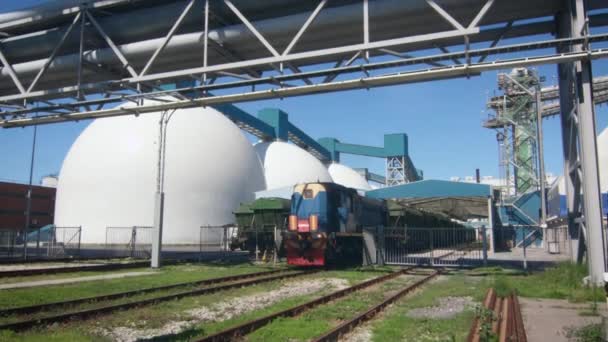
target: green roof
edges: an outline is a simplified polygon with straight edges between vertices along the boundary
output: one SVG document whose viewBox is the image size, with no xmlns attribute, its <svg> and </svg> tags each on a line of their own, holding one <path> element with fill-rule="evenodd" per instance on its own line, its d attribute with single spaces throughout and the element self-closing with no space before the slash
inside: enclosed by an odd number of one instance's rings
<svg viewBox="0 0 608 342">
<path fill-rule="evenodd" d="M 405 184 L 373 190 L 366 192 L 367 197 L 384 199 L 416 198 L 451 197 L 490 197 L 492 193 L 492 189 L 490 185 L 473 183 L 457 182 L 438 180 L 422 180 Z"/>
<path fill-rule="evenodd" d="M 280 198 L 260 198 L 251 203 L 251 210 L 289 210 L 291 201 L 286 199 Z"/>
<path fill-rule="evenodd" d="M 250 202 L 246 203 L 241 203 L 239 207 L 234 211 L 234 214 L 253 214 L 253 212 L 252 207 L 251 209 L 252 203 Z"/>
</svg>

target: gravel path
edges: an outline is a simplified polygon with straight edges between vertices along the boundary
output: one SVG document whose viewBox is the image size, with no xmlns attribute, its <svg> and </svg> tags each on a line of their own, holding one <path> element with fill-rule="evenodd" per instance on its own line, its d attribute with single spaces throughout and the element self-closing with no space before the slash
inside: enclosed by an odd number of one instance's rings
<svg viewBox="0 0 608 342">
<path fill-rule="evenodd" d="M 474 307 L 475 304 L 472 298 L 468 296 L 466 297 L 444 297 L 439 299 L 439 305 L 437 306 L 421 308 L 416 308 L 408 311 L 407 316 L 414 318 L 444 319 L 448 319 L 464 311 L 465 309 Z"/>
<path fill-rule="evenodd" d="M 246 296 L 233 298 L 207 306 L 194 309 L 183 312 L 191 319 L 183 321 L 172 321 L 157 329 L 138 329 L 134 327 L 119 327 L 109 330 L 103 329 L 98 332 L 118 342 L 130 342 L 151 339 L 157 337 L 175 334 L 179 333 L 197 324 L 205 322 L 217 322 L 227 320 L 242 314 L 266 307 L 288 298 L 312 293 L 327 289 L 337 290 L 350 286 L 346 280 L 338 278 L 318 278 L 316 279 L 301 279 L 297 281 L 291 281 L 285 284 L 280 288 L 271 292 L 263 292 Z"/>
</svg>

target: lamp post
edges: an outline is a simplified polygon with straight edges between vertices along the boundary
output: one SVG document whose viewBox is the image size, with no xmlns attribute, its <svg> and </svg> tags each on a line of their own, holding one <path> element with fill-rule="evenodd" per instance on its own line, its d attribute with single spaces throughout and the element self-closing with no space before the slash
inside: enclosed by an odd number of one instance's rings
<svg viewBox="0 0 608 342">
<path fill-rule="evenodd" d="M 165 167 L 167 128 L 168 123 L 175 111 L 162 111 L 159 123 L 159 141 L 158 152 L 157 175 L 155 198 L 154 221 L 154 227 L 155 233 L 153 237 L 151 260 L 151 268 L 161 268 L 162 237 L 164 216 L 164 175 Z"/>
<path fill-rule="evenodd" d="M 34 125 L 32 147 L 30 165 L 29 182 L 28 189 L 26 197 L 27 204 L 26 205 L 25 219 L 25 223 L 23 231 L 23 257 L 25 261 L 27 258 L 27 237 L 31 219 L 31 213 L 32 191 L 33 173 L 35 157 L 35 151 L 37 135 L 37 125 Z"/>
</svg>

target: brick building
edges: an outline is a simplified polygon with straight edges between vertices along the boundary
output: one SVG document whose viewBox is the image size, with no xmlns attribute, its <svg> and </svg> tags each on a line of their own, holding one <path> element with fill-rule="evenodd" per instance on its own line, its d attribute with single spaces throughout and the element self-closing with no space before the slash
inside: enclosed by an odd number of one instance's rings
<svg viewBox="0 0 608 342">
<path fill-rule="evenodd" d="M 23 184 L 4 182 L 0 182 L 0 229 L 9 229 L 22 230 L 25 225 L 27 206 L 27 194 L 29 185 Z M 52 187 L 39 186 L 35 185 L 32 188 L 31 217 L 31 229 L 39 228 L 49 224 L 53 224 L 54 220 L 56 189 Z"/>
</svg>

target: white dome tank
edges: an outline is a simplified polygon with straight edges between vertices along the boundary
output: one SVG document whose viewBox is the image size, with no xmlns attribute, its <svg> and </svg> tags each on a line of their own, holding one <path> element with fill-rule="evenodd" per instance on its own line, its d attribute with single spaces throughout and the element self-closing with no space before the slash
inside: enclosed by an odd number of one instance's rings
<svg viewBox="0 0 608 342">
<path fill-rule="evenodd" d="M 139 116 L 126 116 L 96 120 L 85 129 L 72 146 L 62 166 L 58 185 L 55 220 L 56 226 L 82 226 L 82 242 L 91 244 L 104 243 L 106 236 L 106 227 L 152 226 L 156 186 L 160 113 L 152 113 Z M 240 203 L 253 200 L 254 192 L 266 188 L 262 166 L 252 147 L 240 130 L 219 112 L 209 108 L 179 109 L 171 118 L 167 127 L 166 154 L 164 185 L 165 200 L 163 244 L 197 244 L 199 240 L 199 226 L 204 225 L 222 225 L 234 222 L 233 211 Z"/>
<path fill-rule="evenodd" d="M 264 168 L 267 189 L 273 189 L 291 186 L 301 183 L 310 182 L 331 182 L 333 181 L 328 171 L 320 161 L 312 155 L 299 147 L 285 142 L 276 141 L 274 142 L 262 142 L 253 146 L 263 164 Z"/>
<path fill-rule="evenodd" d="M 605 128 L 599 135 L 597 139 L 598 159 L 600 179 L 600 188 L 602 193 L 608 192 L 608 137 L 608 128 Z"/>
<path fill-rule="evenodd" d="M 332 163 L 328 168 L 329 173 L 335 183 L 351 188 L 359 190 L 368 191 L 372 189 L 368 182 L 357 172 L 351 168 L 339 163 Z"/>
</svg>

